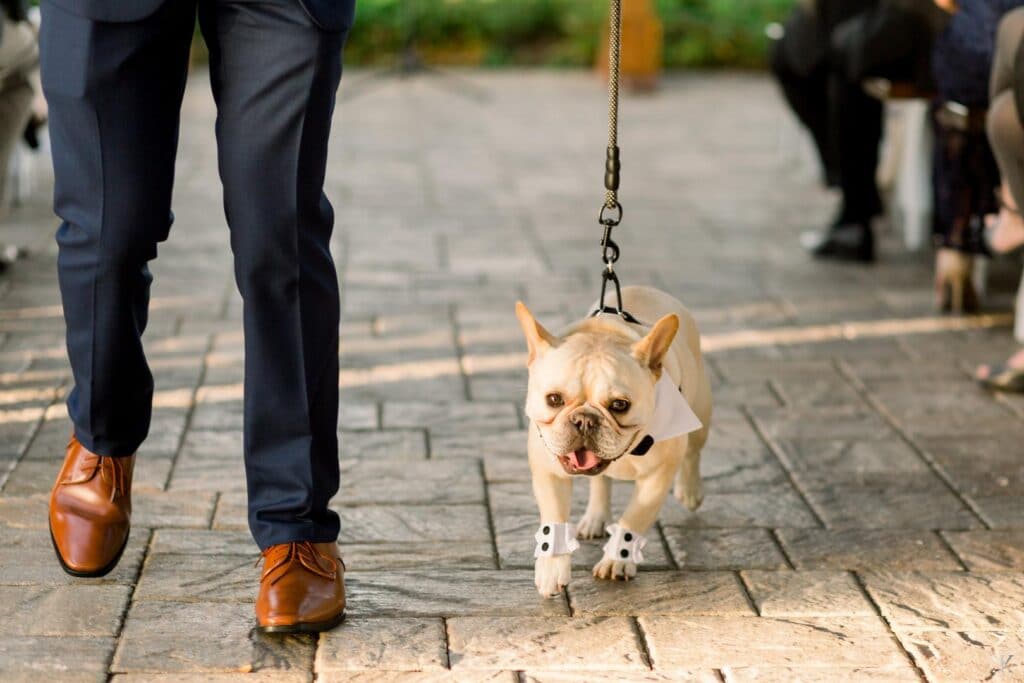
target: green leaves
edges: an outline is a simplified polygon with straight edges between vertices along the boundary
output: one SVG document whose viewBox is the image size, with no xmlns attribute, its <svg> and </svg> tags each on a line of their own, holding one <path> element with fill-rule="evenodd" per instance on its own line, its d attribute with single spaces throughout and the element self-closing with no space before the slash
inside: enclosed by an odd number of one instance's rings
<svg viewBox="0 0 1024 683">
<path fill-rule="evenodd" d="M 495 65 L 507 64 L 585 66 L 593 64 L 600 41 L 608 5 L 605 0 L 359 0 L 356 26 L 350 37 L 346 58 L 352 63 L 386 62 L 399 52 L 408 36 L 415 35 L 417 45 L 435 61 Z M 752 67 L 762 65 L 767 44 L 763 27 L 768 23 L 783 19 L 795 0 L 655 0 L 665 28 L 665 62 L 668 67 L 707 66 L 733 66 Z"/>
</svg>

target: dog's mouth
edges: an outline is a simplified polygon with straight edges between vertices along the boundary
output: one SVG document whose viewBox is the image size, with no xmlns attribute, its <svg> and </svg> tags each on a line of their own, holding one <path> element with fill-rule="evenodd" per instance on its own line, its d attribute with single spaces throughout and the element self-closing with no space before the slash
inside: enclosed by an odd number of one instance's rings
<svg viewBox="0 0 1024 683">
<path fill-rule="evenodd" d="M 578 475 L 595 476 L 603 472 L 613 461 L 602 458 L 589 449 L 580 448 L 568 454 L 558 456 L 558 461 L 566 472 L 571 475 Z"/>
</svg>

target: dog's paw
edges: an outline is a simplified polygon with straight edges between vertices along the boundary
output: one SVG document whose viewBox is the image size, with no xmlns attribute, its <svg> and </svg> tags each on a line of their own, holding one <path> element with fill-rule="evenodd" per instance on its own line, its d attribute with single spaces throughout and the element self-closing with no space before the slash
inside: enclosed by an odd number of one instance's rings
<svg viewBox="0 0 1024 683">
<path fill-rule="evenodd" d="M 583 539 L 603 538 L 606 534 L 606 527 L 612 521 L 610 512 L 596 514 L 588 512 L 580 519 L 577 525 L 577 537 Z"/>
<path fill-rule="evenodd" d="M 680 478 L 675 481 L 674 495 L 688 510 L 695 511 L 700 507 L 704 499 L 704 495 L 702 481 L 698 478 L 687 480 Z"/>
<path fill-rule="evenodd" d="M 610 580 L 629 580 L 635 577 L 637 572 L 637 566 L 635 562 L 629 561 L 623 561 L 605 558 L 599 561 L 593 568 L 593 576 L 599 579 Z"/>
<path fill-rule="evenodd" d="M 571 573 L 571 555 L 558 555 L 550 557 L 538 557 L 535 564 L 535 584 L 539 593 L 545 597 L 552 597 L 560 594 L 563 588 L 569 584 Z"/>
</svg>

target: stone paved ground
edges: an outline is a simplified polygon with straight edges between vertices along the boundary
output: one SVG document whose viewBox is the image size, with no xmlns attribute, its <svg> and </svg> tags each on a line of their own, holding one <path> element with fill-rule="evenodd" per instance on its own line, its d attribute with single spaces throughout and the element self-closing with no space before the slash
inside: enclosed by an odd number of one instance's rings
<svg viewBox="0 0 1024 683">
<path fill-rule="evenodd" d="M 630 585 L 595 583 L 585 570 L 599 552 L 594 542 L 578 553 L 575 580 L 562 599 L 540 600 L 532 589 L 531 556 L 536 519 L 524 456 L 522 344 L 511 306 L 522 297 L 553 326 L 579 315 L 596 294 L 599 185 L 603 155 L 603 90 L 585 73 L 468 74 L 491 94 L 487 103 L 465 102 L 428 83 L 388 85 L 340 107 L 327 185 L 340 211 L 336 249 L 344 283 L 342 451 L 343 489 L 337 500 L 352 603 L 347 625 L 319 638 L 262 638 L 250 630 L 258 569 L 245 525 L 240 440 L 241 340 L 211 134 L 213 111 L 204 77 L 195 77 L 187 95 L 173 238 L 161 249 L 148 347 L 158 384 L 154 426 L 137 464 L 135 530 L 121 566 L 105 580 L 72 580 L 59 571 L 47 538 L 44 503 L 69 430 L 60 400 L 68 386 L 45 193 L 6 221 L 0 236 L 34 246 L 36 254 L 0 283 L 0 679 L 11 680 L 128 681 L 583 680 L 819 681 L 1024 680 L 1024 466 L 1024 401 L 986 396 L 968 378 L 973 362 L 1002 356 L 1014 347 L 1006 329 L 945 331 L 933 320 L 926 260 L 903 255 L 890 234 L 883 264 L 869 269 L 809 263 L 794 245 L 798 232 L 826 221 L 834 200 L 816 187 L 791 122 L 769 82 L 753 75 L 686 76 L 673 79 L 654 97 L 629 97 L 624 104 L 624 279 L 663 287 L 692 305 L 703 328 L 716 391 L 716 423 L 705 457 L 706 504 L 694 515 L 670 500 L 651 539 L 649 564 Z"/>
</svg>

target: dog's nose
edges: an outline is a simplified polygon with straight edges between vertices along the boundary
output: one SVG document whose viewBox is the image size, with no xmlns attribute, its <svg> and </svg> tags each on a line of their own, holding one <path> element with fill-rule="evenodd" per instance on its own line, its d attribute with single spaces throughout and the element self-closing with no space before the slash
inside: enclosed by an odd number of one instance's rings
<svg viewBox="0 0 1024 683">
<path fill-rule="evenodd" d="M 600 415 L 588 411 L 580 410 L 569 417 L 570 421 L 580 433 L 588 433 L 596 430 L 601 420 Z"/>
</svg>

